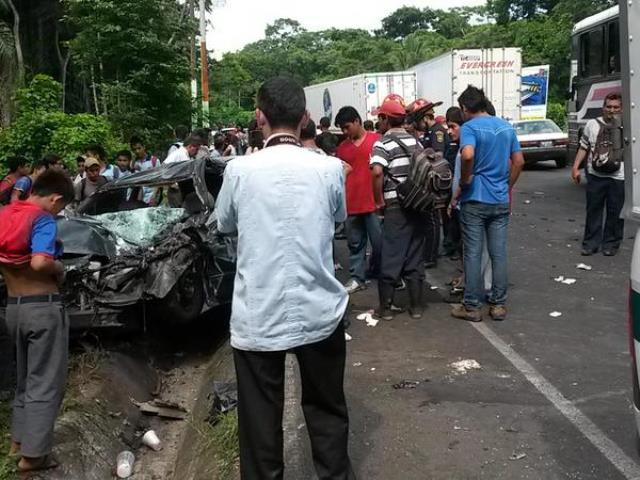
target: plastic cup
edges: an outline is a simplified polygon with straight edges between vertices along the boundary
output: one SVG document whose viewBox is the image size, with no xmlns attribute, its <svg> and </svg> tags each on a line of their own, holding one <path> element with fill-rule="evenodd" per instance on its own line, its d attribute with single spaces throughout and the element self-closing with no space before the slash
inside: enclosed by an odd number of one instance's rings
<svg viewBox="0 0 640 480">
<path fill-rule="evenodd" d="M 154 430 L 149 430 L 143 435 L 142 439 L 142 443 L 153 450 L 158 451 L 162 449 L 162 445 L 160 440 Z"/>
<path fill-rule="evenodd" d="M 118 455 L 117 460 L 117 465 L 116 472 L 118 477 L 123 479 L 128 478 L 132 475 L 133 471 L 133 466 L 135 461 L 135 457 L 133 453 L 129 451 L 123 451 Z"/>
</svg>

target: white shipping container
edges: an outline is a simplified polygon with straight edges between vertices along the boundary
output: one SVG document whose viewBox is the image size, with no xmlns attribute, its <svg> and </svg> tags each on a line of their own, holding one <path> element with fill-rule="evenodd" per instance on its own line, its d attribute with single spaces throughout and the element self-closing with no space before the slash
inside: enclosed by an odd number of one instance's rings
<svg viewBox="0 0 640 480">
<path fill-rule="evenodd" d="M 455 50 L 419 64 L 410 69 L 417 73 L 417 96 L 434 102 L 442 101 L 443 105 L 436 108 L 436 114 L 444 114 L 449 107 L 457 105 L 457 97 L 470 85 L 482 88 L 495 107 L 497 115 L 508 120 L 520 120 L 520 98 L 522 61 L 520 48 L 490 48 L 488 49 L 475 49 Z"/>
<path fill-rule="evenodd" d="M 358 111 L 363 120 L 377 120 L 376 110 L 388 94 L 393 93 L 400 95 L 404 98 L 407 104 L 416 99 L 416 73 L 412 71 L 399 72 L 371 73 L 364 74 L 309 86 L 304 89 L 307 103 L 307 108 L 316 124 L 324 116 L 331 118 L 332 130 L 337 130 L 333 125 L 337 113 L 343 106 L 352 106 Z"/>
</svg>

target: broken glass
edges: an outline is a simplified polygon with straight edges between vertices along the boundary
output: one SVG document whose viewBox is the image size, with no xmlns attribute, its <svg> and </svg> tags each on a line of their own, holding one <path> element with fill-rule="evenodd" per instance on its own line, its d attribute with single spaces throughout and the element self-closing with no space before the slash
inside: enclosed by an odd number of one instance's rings
<svg viewBox="0 0 640 480">
<path fill-rule="evenodd" d="M 118 247 L 133 246 L 145 248 L 153 245 L 157 238 L 170 227 L 182 219 L 185 214 L 185 210 L 181 208 L 172 208 L 161 206 L 128 211 L 109 213 L 96 216 L 94 218 L 100 221 L 103 227 L 113 233 L 117 239 Z"/>
</svg>

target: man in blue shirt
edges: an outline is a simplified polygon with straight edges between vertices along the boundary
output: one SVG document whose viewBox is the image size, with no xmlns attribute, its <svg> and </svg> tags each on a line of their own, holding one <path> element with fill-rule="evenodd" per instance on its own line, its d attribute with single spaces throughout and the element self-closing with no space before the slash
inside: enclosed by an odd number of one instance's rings
<svg viewBox="0 0 640 480">
<path fill-rule="evenodd" d="M 486 239 L 493 270 L 492 288 L 487 298 L 490 308 L 490 316 L 497 321 L 506 319 L 507 279 L 507 238 L 510 209 L 509 190 L 516 182 L 524 165 L 524 161 L 514 129 L 508 122 L 490 115 L 487 111 L 490 105 L 482 90 L 470 86 L 457 98 L 466 120 L 461 129 L 461 167 L 460 186 L 462 190 L 460 201 L 461 206 L 460 219 L 463 228 L 465 289 L 463 304 L 452 311 L 454 317 L 476 322 L 482 320 L 481 306 L 484 299 L 484 289 L 481 271 L 482 252 L 486 234 Z"/>
<path fill-rule="evenodd" d="M 345 222 L 347 216 L 342 165 L 340 161 L 302 148 L 299 139 L 302 126 L 308 121 L 304 91 L 293 79 L 278 77 L 264 83 L 258 92 L 256 118 L 266 138 L 265 148 L 248 156 L 239 156 L 227 163 L 222 187 L 216 202 L 217 227 L 221 233 L 238 233 L 238 255 L 230 329 L 238 386 L 238 401 L 241 479 L 246 480 L 283 479 L 283 427 L 285 355 L 288 351 L 296 355 L 300 368 L 302 391 L 302 405 L 310 437 L 316 471 L 319 479 L 347 480 L 353 476 L 348 455 L 348 416 L 343 387 L 345 359 L 345 338 L 342 321 L 348 302 L 346 290 L 334 276 L 333 241 L 335 222 Z"/>
</svg>

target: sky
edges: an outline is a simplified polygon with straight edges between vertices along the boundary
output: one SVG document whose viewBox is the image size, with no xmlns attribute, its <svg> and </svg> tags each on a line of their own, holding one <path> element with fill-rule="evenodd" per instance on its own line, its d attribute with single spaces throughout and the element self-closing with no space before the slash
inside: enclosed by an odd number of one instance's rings
<svg viewBox="0 0 640 480">
<path fill-rule="evenodd" d="M 380 28 L 382 19 L 402 6 L 415 6 L 421 8 L 428 6 L 434 9 L 447 9 L 452 7 L 484 4 L 485 0 L 317 0 L 313 2 L 302 0 L 227 0 L 225 5 L 216 7 L 210 17 L 207 38 L 207 47 L 219 60 L 224 53 L 240 50 L 245 45 L 264 38 L 264 28 L 278 18 L 291 18 L 298 21 L 307 30 L 314 31 L 332 28 L 359 28 L 370 30 Z"/>
</svg>

